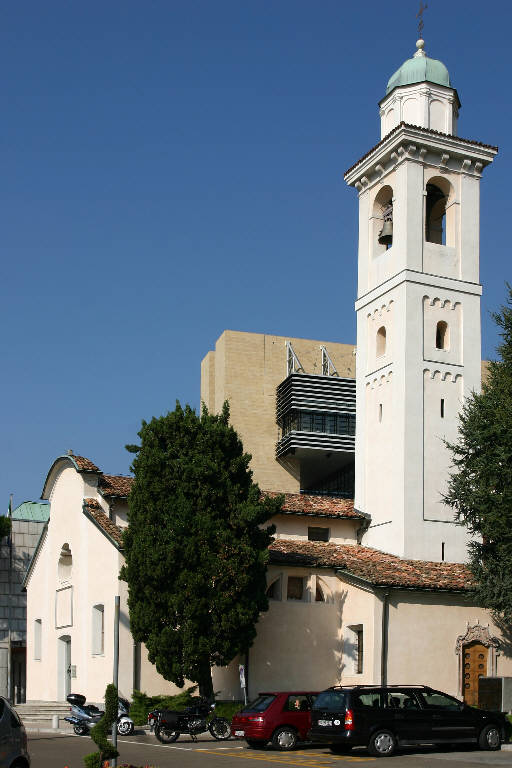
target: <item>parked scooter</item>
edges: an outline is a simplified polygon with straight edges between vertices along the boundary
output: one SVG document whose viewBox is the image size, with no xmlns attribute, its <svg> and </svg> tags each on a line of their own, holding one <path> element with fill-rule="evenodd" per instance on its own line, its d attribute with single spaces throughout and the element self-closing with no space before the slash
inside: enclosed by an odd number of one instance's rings
<svg viewBox="0 0 512 768">
<path fill-rule="evenodd" d="M 66 699 L 71 705 L 70 715 L 63 719 L 72 724 L 75 734 L 80 735 L 87 735 L 92 727 L 100 720 L 104 713 L 94 705 L 90 704 L 86 704 L 86 697 L 80 694 L 69 694 Z M 134 731 L 134 724 L 132 719 L 128 716 L 129 708 L 129 702 L 125 699 L 119 697 L 118 704 L 117 733 L 121 735 L 131 735 Z"/>
</svg>

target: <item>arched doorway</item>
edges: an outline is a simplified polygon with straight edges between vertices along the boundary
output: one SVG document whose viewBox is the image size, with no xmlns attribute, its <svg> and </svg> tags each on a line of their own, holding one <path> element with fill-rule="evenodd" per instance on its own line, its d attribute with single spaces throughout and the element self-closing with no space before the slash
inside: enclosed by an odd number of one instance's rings
<svg viewBox="0 0 512 768">
<path fill-rule="evenodd" d="M 57 688 L 59 701 L 65 701 L 67 696 L 71 693 L 71 637 L 68 635 L 62 635 L 58 640 L 58 656 L 57 665 L 58 675 Z"/>
<path fill-rule="evenodd" d="M 478 679 L 483 676 L 487 676 L 488 672 L 488 648 L 478 641 L 474 641 L 463 646 L 462 650 L 463 656 L 463 691 L 464 701 L 470 706 L 478 707 Z"/>
<path fill-rule="evenodd" d="M 456 653 L 459 657 L 459 691 L 468 705 L 473 706 L 478 706 L 478 681 L 480 677 L 487 676 L 496 677 L 497 656 L 499 648 L 499 640 L 490 633 L 489 627 L 483 626 L 478 623 L 471 627 L 468 622 L 466 632 L 457 638 L 456 647 Z"/>
</svg>

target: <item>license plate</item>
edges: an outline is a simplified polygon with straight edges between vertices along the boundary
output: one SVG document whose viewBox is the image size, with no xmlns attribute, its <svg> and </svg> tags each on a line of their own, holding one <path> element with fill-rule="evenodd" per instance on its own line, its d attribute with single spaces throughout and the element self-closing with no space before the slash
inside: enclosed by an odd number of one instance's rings
<svg viewBox="0 0 512 768">
<path fill-rule="evenodd" d="M 235 736 L 238 737 L 243 737 L 245 734 L 244 730 L 236 730 L 235 732 Z"/>
<path fill-rule="evenodd" d="M 318 720 L 318 726 L 323 727 L 331 727 L 333 723 L 332 722 L 331 720 L 326 720 L 320 719 L 322 720 Z"/>
</svg>

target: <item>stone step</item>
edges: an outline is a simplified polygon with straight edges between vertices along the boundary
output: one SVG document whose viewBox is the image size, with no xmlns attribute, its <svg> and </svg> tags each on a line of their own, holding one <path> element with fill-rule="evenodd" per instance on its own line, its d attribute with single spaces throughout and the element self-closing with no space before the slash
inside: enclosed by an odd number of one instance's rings
<svg viewBox="0 0 512 768">
<path fill-rule="evenodd" d="M 60 719 L 70 714 L 70 704 L 66 702 L 26 702 L 28 703 L 16 705 L 16 709 L 21 718 L 24 722 L 51 721 L 53 716 L 58 715 Z"/>
</svg>

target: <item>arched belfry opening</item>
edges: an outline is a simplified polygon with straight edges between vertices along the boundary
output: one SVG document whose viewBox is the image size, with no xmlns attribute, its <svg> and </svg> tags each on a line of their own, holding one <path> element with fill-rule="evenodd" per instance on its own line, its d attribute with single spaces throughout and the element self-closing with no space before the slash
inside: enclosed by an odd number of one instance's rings
<svg viewBox="0 0 512 768">
<path fill-rule="evenodd" d="M 453 246 L 455 242 L 455 208 L 452 204 L 453 200 L 452 188 L 450 183 L 446 178 L 436 177 L 430 179 L 426 185 L 425 220 L 425 240 L 434 244 Z"/>
<path fill-rule="evenodd" d="M 426 189 L 426 224 L 425 237 L 428 242 L 440 244 L 446 244 L 446 196 L 440 188 L 434 184 L 427 184 Z"/>
<path fill-rule="evenodd" d="M 390 248 L 393 243 L 393 188 L 389 185 L 385 185 L 380 189 L 375 198 L 372 212 L 374 224 L 373 230 L 374 242 L 374 253 L 378 254 Z"/>
</svg>

